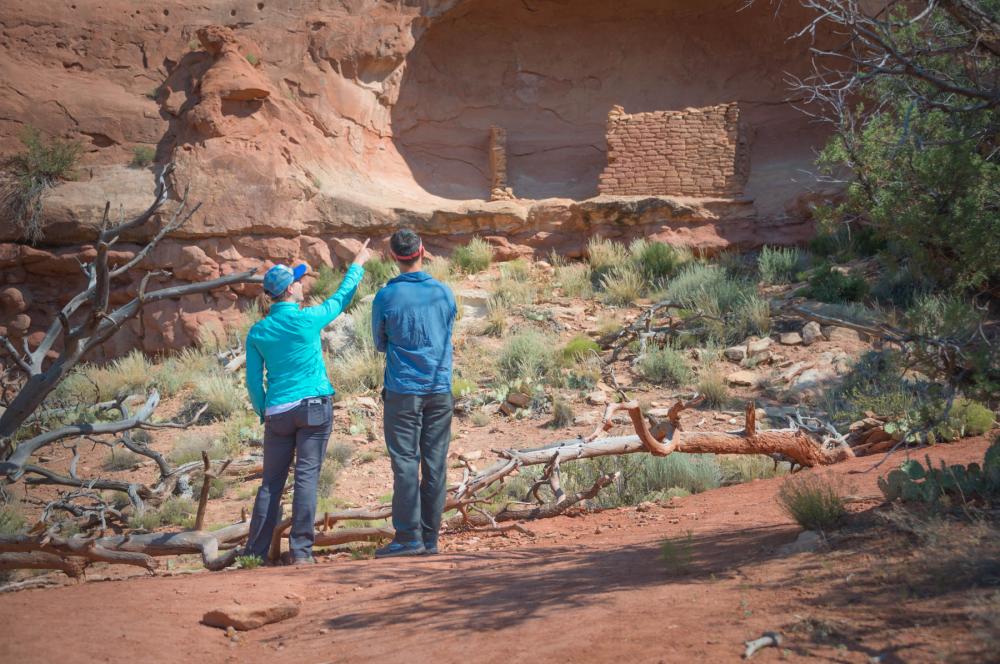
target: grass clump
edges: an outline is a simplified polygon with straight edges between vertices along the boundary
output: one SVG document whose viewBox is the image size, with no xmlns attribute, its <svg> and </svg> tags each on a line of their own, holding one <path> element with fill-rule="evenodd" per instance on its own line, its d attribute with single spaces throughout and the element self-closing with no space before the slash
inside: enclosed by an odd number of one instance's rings
<svg viewBox="0 0 1000 664">
<path fill-rule="evenodd" d="M 155 157 L 155 149 L 150 146 L 135 146 L 133 149 L 133 157 L 130 163 L 131 168 L 144 168 L 152 164 Z"/>
<path fill-rule="evenodd" d="M 425 261 L 423 270 L 433 278 L 443 283 L 447 283 L 451 281 L 452 275 L 452 265 L 449 259 L 442 257 L 438 257 Z"/>
<path fill-rule="evenodd" d="M 260 60 L 258 56 L 254 54 L 247 54 L 245 57 L 248 62 L 252 65 L 255 66 L 259 64 Z"/>
<path fill-rule="evenodd" d="M 201 348 L 185 348 L 178 354 L 168 357 L 162 364 L 156 374 L 156 385 L 165 396 L 172 396 L 187 388 L 191 387 L 197 384 L 206 376 L 218 371 L 219 363 L 209 352 Z"/>
<path fill-rule="evenodd" d="M 482 333 L 488 336 L 502 337 L 506 331 L 510 312 L 509 305 L 504 301 L 491 296 L 487 303 L 487 312 Z"/>
<path fill-rule="evenodd" d="M 564 363 L 569 364 L 575 364 L 583 361 L 594 354 L 600 351 L 600 346 L 593 340 L 587 336 L 581 334 L 575 336 L 567 342 L 560 351 L 560 356 Z"/>
<path fill-rule="evenodd" d="M 682 352 L 668 346 L 648 348 L 646 352 L 639 360 L 637 367 L 641 376 L 651 382 L 658 384 L 666 384 L 676 386 L 682 385 L 690 381 L 691 373 L 688 363 Z"/>
<path fill-rule="evenodd" d="M 780 488 L 777 499 L 783 510 L 802 527 L 808 530 L 827 531 L 835 527 L 846 514 L 845 503 L 839 487 L 832 479 L 813 474 L 789 477 Z"/>
<path fill-rule="evenodd" d="M 193 527 L 197 506 L 193 500 L 177 497 L 171 497 L 165 501 L 158 510 L 147 510 L 141 515 L 134 515 L 129 522 L 129 526 L 134 529 L 150 530 L 167 525 L 179 526 L 186 529 Z"/>
<path fill-rule="evenodd" d="M 345 394 L 360 394 L 370 391 L 377 391 L 381 389 L 384 377 L 384 364 L 382 358 L 372 349 L 353 349 L 336 358 L 329 358 L 327 363 L 329 378 L 336 390 Z"/>
<path fill-rule="evenodd" d="M 769 284 L 781 284 L 788 283 L 793 278 L 801 259 L 799 250 L 793 247 L 785 248 L 764 246 L 758 257 L 758 269 L 762 282 Z"/>
<path fill-rule="evenodd" d="M 116 450 L 112 448 L 102 463 L 102 468 L 107 471 L 121 471 L 130 470 L 136 466 L 141 460 L 140 456 L 128 450 Z"/>
<path fill-rule="evenodd" d="M 234 379 L 222 374 L 214 374 L 205 377 L 195 384 L 194 397 L 196 401 L 207 405 L 205 416 L 217 420 L 224 420 L 245 407 L 244 390 Z"/>
<path fill-rule="evenodd" d="M 697 386 L 698 393 L 705 398 L 704 404 L 712 408 L 721 408 L 727 403 L 729 394 L 724 375 L 718 370 L 713 368 L 703 373 L 700 377 Z"/>
<path fill-rule="evenodd" d="M 667 279 L 674 276 L 683 265 L 693 260 L 693 253 L 687 248 L 676 247 L 660 242 L 638 239 L 631 244 L 629 250 L 636 267 L 647 283 L 652 284 L 662 283 Z"/>
<path fill-rule="evenodd" d="M 46 140 L 38 129 L 29 126 L 19 136 L 25 150 L 7 160 L 6 167 L 13 177 L 0 190 L 0 209 L 4 212 L 3 216 L 12 221 L 28 241 L 36 242 L 44 237 L 40 217 L 43 197 L 46 191 L 60 180 L 73 178 L 73 170 L 83 151 L 83 145 L 76 141 L 64 141 L 54 138 Z"/>
<path fill-rule="evenodd" d="M 224 496 L 229 486 L 225 479 L 220 477 L 212 478 L 209 485 L 208 495 L 209 499 L 218 499 Z M 200 496 L 203 484 L 203 477 L 202 480 L 193 485 L 193 494 L 196 496 Z"/>
<path fill-rule="evenodd" d="M 210 459 L 217 460 L 226 456 L 226 451 L 220 441 L 208 438 L 193 432 L 187 432 L 181 435 L 168 455 L 168 459 L 175 465 L 181 465 L 195 461 L 202 461 L 201 451 L 207 452 Z"/>
<path fill-rule="evenodd" d="M 534 301 L 536 294 L 534 286 L 530 283 L 526 281 L 522 281 L 503 276 L 498 282 L 491 299 L 501 302 L 509 308 L 524 305 L 530 305 Z"/>
<path fill-rule="evenodd" d="M 622 265 L 611 269 L 601 277 L 602 299 L 608 304 L 614 306 L 629 306 L 642 296 L 646 283 L 637 269 L 630 265 Z"/>
<path fill-rule="evenodd" d="M 327 449 L 326 459 L 339 465 L 345 467 L 350 463 L 355 451 L 354 445 L 346 442 L 336 442 Z"/>
<path fill-rule="evenodd" d="M 551 370 L 553 366 L 553 358 L 550 350 L 553 345 L 550 339 L 535 330 L 525 330 L 508 338 L 499 353 L 497 365 L 499 373 L 504 380 L 511 382 L 519 380 L 535 381 L 544 378 Z"/>
<path fill-rule="evenodd" d="M 263 560 L 260 556 L 252 555 L 241 555 L 236 557 L 235 561 L 239 568 L 248 570 L 257 568 L 263 565 Z"/>
<path fill-rule="evenodd" d="M 531 265 L 524 257 L 516 258 L 518 259 L 501 264 L 500 271 L 503 278 L 519 282 L 526 282 L 531 280 Z"/>
<path fill-rule="evenodd" d="M 558 396 L 553 399 L 552 406 L 552 419 L 551 426 L 554 428 L 564 428 L 572 425 L 576 419 L 571 404 L 566 400 Z"/>
<path fill-rule="evenodd" d="M 493 249 L 488 243 L 480 238 L 475 237 L 466 245 L 455 248 L 451 256 L 451 261 L 453 265 L 466 274 L 473 274 L 484 271 L 491 265 L 493 258 Z"/>
<path fill-rule="evenodd" d="M 734 343 L 744 340 L 747 336 L 768 334 L 770 327 L 769 304 L 757 295 L 755 286 L 746 280 L 735 277 L 719 266 L 700 263 L 693 263 L 684 267 L 669 284 L 661 298 L 677 302 L 691 310 L 709 317 L 691 327 L 700 338 L 721 343 Z"/>
<path fill-rule="evenodd" d="M 846 274 L 825 263 L 815 270 L 810 276 L 808 281 L 809 285 L 798 293 L 821 302 L 838 303 L 857 302 L 863 300 L 868 293 L 869 289 L 867 282 L 858 274 Z"/>
<path fill-rule="evenodd" d="M 611 270 L 629 262 L 629 252 L 623 244 L 599 237 L 592 237 L 588 243 L 587 248 L 588 261 L 593 272 L 599 278 Z"/>
<path fill-rule="evenodd" d="M 16 535 L 21 533 L 25 530 L 26 521 L 18 508 L 12 504 L 8 504 L 4 505 L 0 504 L 0 535 Z"/>
<path fill-rule="evenodd" d="M 574 263 L 557 267 L 555 277 L 556 282 L 564 296 L 572 298 L 590 298 L 593 294 L 592 270 L 588 264 Z"/>
</svg>

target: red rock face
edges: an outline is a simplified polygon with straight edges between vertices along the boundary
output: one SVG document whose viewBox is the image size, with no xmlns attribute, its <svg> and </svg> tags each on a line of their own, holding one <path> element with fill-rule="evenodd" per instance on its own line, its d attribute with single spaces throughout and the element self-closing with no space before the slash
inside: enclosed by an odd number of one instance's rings
<svg viewBox="0 0 1000 664">
<path fill-rule="evenodd" d="M 93 253 L 85 247 L 108 199 L 124 216 L 144 209 L 151 199 L 157 167 L 174 162 L 173 191 L 202 204 L 199 214 L 146 260 L 143 268 L 170 268 L 175 281 L 191 281 L 281 261 L 338 262 L 365 236 L 381 242 L 400 224 L 416 228 L 432 251 L 443 252 L 477 234 L 491 239 L 502 257 L 554 249 L 577 256 L 592 232 L 625 240 L 642 235 L 713 251 L 729 246 L 798 242 L 809 234 L 808 203 L 800 200 L 803 184 L 792 180 L 824 138 L 784 100 L 786 72 L 802 73 L 808 65 L 807 44 L 785 39 L 808 19 L 797 7 L 759 2 L 743 12 L 737 0 L 624 0 L 612 3 L 596 0 L 431 0 L 403 3 L 357 0 L 328 3 L 276 0 L 211 3 L 80 0 L 55 6 L 34 0 L 7 0 L 0 11 L 0 158 L 21 150 L 17 135 L 29 124 L 53 135 L 79 139 L 87 148 L 74 180 L 50 190 L 44 206 L 45 247 L 19 245 L 19 230 L 7 219 L 0 226 L 0 289 L 4 294 L 0 325 L 16 335 L 35 333 L 50 318 L 67 288 L 83 281 L 75 260 Z M 598 177 L 607 164 L 606 123 L 614 104 L 634 113 L 738 102 L 753 139 L 745 196 L 737 199 L 596 198 Z M 184 346 L 209 322 L 227 322 L 254 287 L 239 287 L 189 302 L 165 304 L 118 339 L 116 351 L 138 343 L 148 350 Z M 491 201 L 490 132 L 495 125 L 506 132 L 506 179 L 515 199 Z M 129 168 L 135 147 L 151 147 L 156 155 L 153 167 Z M 134 291 L 136 273 L 119 285 L 119 299 Z"/>
</svg>

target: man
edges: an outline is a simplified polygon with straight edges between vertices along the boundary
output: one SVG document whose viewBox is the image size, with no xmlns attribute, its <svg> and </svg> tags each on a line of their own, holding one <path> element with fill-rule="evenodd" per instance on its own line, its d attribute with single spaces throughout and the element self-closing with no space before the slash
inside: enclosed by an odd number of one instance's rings
<svg viewBox="0 0 1000 664">
<path fill-rule="evenodd" d="M 376 551 L 376 557 L 406 556 L 438 553 L 437 540 L 447 488 L 446 461 L 450 439 L 453 404 L 451 389 L 452 349 L 451 335 L 457 309 L 451 290 L 422 271 L 424 251 L 419 235 L 410 230 L 399 230 L 390 239 L 390 250 L 402 273 L 378 292 L 373 303 L 372 324 L 375 347 L 386 354 L 384 401 L 384 431 L 394 476 L 392 515 L 395 537 L 389 545 Z"/>
<path fill-rule="evenodd" d="M 265 275 L 262 287 L 272 302 L 267 316 L 252 327 L 246 339 L 246 382 L 253 408 L 265 423 L 262 484 L 256 496 L 245 553 L 265 560 L 279 516 L 280 501 L 293 456 L 296 460 L 290 538 L 290 557 L 293 564 L 313 563 L 314 522 L 317 500 L 317 484 L 332 426 L 332 397 L 334 390 L 328 379 L 322 355 L 320 331 L 341 313 L 352 298 L 364 274 L 363 266 L 370 256 L 366 240 L 346 273 L 337 291 L 320 305 L 302 308 L 303 290 L 300 280 L 308 268 L 303 264 L 292 269 L 284 265 L 275 265 Z M 264 368 L 268 379 L 264 387 Z"/>
</svg>

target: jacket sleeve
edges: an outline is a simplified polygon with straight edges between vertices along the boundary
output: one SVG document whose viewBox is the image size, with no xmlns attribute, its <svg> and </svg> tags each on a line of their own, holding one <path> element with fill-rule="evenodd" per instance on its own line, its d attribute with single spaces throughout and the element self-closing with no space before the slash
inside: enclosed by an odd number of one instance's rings
<svg viewBox="0 0 1000 664">
<path fill-rule="evenodd" d="M 342 313 L 353 297 L 364 275 L 364 267 L 352 264 L 347 271 L 337 291 L 321 304 L 316 306 L 306 308 L 302 310 L 303 314 L 316 330 L 320 330 L 331 322 Z"/>
<path fill-rule="evenodd" d="M 262 419 L 264 415 L 266 396 L 263 385 L 263 359 L 258 349 L 247 340 L 246 347 L 246 385 L 252 406 L 255 411 Z"/>
<path fill-rule="evenodd" d="M 385 353 L 387 349 L 388 340 L 386 331 L 384 311 L 383 313 L 382 290 L 376 296 L 373 302 L 372 315 L 371 320 L 373 340 L 377 351 Z"/>
</svg>

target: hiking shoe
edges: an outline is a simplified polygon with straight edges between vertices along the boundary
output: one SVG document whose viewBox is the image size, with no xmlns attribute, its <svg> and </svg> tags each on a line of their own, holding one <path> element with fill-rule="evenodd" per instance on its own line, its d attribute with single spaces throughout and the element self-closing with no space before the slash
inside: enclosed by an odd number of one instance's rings
<svg viewBox="0 0 1000 664">
<path fill-rule="evenodd" d="M 422 542 L 397 542 L 393 541 L 388 546 L 375 550 L 375 558 L 381 558 L 424 555 L 425 548 Z"/>
<path fill-rule="evenodd" d="M 424 555 L 437 555 L 439 552 L 437 542 L 430 543 L 426 542 L 424 544 Z"/>
<path fill-rule="evenodd" d="M 306 557 L 292 557 L 288 564 L 292 566 L 298 566 L 315 565 L 316 561 L 314 557 L 310 556 Z"/>
</svg>

